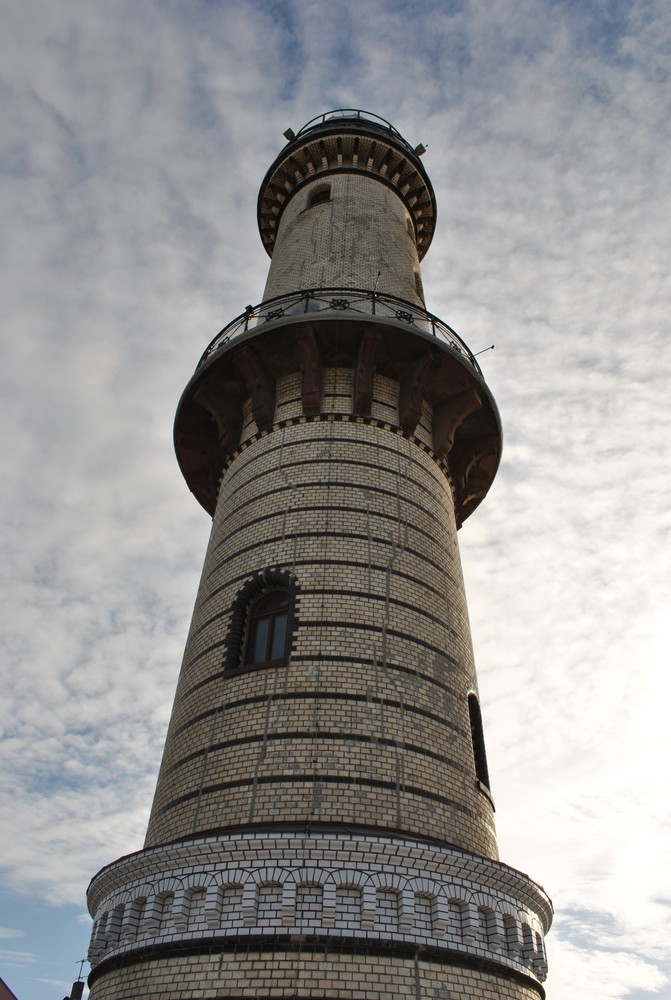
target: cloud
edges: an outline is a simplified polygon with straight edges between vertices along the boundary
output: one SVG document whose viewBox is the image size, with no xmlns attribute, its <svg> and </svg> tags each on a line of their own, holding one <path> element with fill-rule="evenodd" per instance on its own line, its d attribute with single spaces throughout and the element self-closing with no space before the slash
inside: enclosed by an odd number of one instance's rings
<svg viewBox="0 0 671 1000">
<path fill-rule="evenodd" d="M 19 951 L 2 948 L 0 950 L 0 960 L 5 968 L 19 969 L 33 966 L 38 964 L 38 958 L 33 954 L 23 951 Z"/>
<path fill-rule="evenodd" d="M 556 995 L 568 997 L 579 980 L 581 990 L 589 995 L 596 996 L 601 1000 L 623 1000 L 627 998 L 659 993 L 670 980 L 652 964 L 631 953 L 612 949 L 603 952 L 583 948 L 556 938 L 551 956 L 553 963 L 553 990 Z"/>
</svg>

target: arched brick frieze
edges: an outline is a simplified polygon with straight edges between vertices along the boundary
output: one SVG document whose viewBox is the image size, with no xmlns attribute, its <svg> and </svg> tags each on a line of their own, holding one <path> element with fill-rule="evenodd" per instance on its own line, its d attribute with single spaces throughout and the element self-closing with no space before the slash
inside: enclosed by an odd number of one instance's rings
<svg viewBox="0 0 671 1000">
<path fill-rule="evenodd" d="M 429 846 L 398 848 L 395 869 L 378 865 L 364 836 L 341 862 L 338 839 L 311 834 L 309 857 L 322 852 L 320 864 L 301 864 L 291 835 L 259 834 L 242 837 L 233 856 L 213 854 L 208 840 L 168 849 L 155 848 L 152 852 L 156 882 L 147 883 L 145 866 L 131 857 L 123 863 L 130 870 L 127 878 L 108 877 L 105 896 L 100 898 L 92 946 L 97 961 L 114 959 L 126 952 L 169 944 L 177 933 L 183 941 L 197 942 L 209 935 L 214 940 L 297 933 L 323 936 L 326 929 L 339 938 L 361 938 L 362 944 L 385 939 L 390 934 L 400 942 L 482 956 L 541 980 L 547 974 L 543 941 L 543 896 L 538 896 L 540 907 L 536 912 L 523 877 L 492 862 L 488 890 L 482 889 L 482 859 Z M 165 869 L 177 874 L 162 877 L 160 855 L 166 854 Z M 116 938 L 119 910 L 123 906 L 120 935 Z M 245 857 L 245 868 L 238 867 L 240 857 Z M 254 857 L 259 857 L 260 867 L 254 868 Z M 195 908 L 190 896 L 198 894 Z"/>
</svg>

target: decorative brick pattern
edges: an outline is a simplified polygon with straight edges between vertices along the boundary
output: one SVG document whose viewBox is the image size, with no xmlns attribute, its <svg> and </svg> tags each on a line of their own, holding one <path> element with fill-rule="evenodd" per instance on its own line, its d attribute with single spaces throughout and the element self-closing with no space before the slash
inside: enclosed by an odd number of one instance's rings
<svg viewBox="0 0 671 1000">
<path fill-rule="evenodd" d="M 424 834 L 495 857 L 492 802 L 476 783 L 467 699 L 476 682 L 456 538 L 451 485 L 445 471 L 420 441 L 396 433 L 398 385 L 388 378 L 376 378 L 372 410 L 380 416 L 358 421 L 352 417 L 352 370 L 325 370 L 323 410 L 335 418 L 300 422 L 259 435 L 252 419 L 244 423 L 242 446 L 224 474 L 209 548 L 178 689 L 147 839 L 148 845 L 247 822 L 348 822 Z M 295 581 L 294 623 L 287 666 L 238 672 L 244 614 L 239 595 L 254 592 L 264 579 Z M 277 412 L 292 412 L 297 382 L 291 376 L 277 383 Z"/>
<path fill-rule="evenodd" d="M 316 204 L 312 196 L 318 190 L 323 198 L 330 197 L 329 188 L 335 177 L 344 173 L 349 176 L 366 174 L 375 178 L 377 183 L 393 189 L 406 205 L 408 214 L 406 227 L 409 236 L 416 240 L 421 257 L 425 254 L 431 241 L 435 222 L 435 204 L 430 183 L 418 159 L 406 144 L 386 128 L 363 126 L 360 118 L 353 128 L 341 128 L 342 120 L 333 127 L 328 123 L 316 132 L 304 132 L 294 149 L 285 147 L 271 167 L 261 187 L 258 216 L 259 227 L 264 246 L 272 257 L 277 231 L 277 224 L 287 206 L 293 204 L 304 194 L 306 185 L 311 187 L 311 197 L 302 201 L 303 205 Z M 381 219 L 370 214 L 371 228 L 376 228 Z M 374 246 L 375 253 L 380 253 L 380 247 Z M 320 207 L 329 202 L 320 201 Z"/>
<path fill-rule="evenodd" d="M 224 956 L 216 952 L 185 956 L 162 956 L 116 970 L 96 980 L 91 993 L 95 1000 L 135 1000 L 139 997 L 159 996 L 164 1000 L 190 1000 L 195 997 L 234 1000 L 244 998 L 318 998 L 322 1000 L 458 1000 L 537 1000 L 544 997 L 543 989 L 515 978 L 506 978 L 487 970 L 437 962 L 423 954 L 413 957 L 389 955 L 350 955 L 322 946 L 299 951 L 279 948 L 266 952 L 253 949 Z"/>
<path fill-rule="evenodd" d="M 369 835 L 286 833 L 276 832 L 204 838 L 179 846 L 153 849 L 125 858 L 101 872 L 90 900 L 97 913 L 89 958 L 94 965 L 133 953 L 144 954 L 149 948 L 206 941 L 221 949 L 228 964 L 231 940 L 282 939 L 288 934 L 317 939 L 326 935 L 340 948 L 388 943 L 453 953 L 488 962 L 542 981 L 547 970 L 543 939 L 551 918 L 551 907 L 545 893 L 526 876 L 495 861 L 424 842 Z"/>
</svg>

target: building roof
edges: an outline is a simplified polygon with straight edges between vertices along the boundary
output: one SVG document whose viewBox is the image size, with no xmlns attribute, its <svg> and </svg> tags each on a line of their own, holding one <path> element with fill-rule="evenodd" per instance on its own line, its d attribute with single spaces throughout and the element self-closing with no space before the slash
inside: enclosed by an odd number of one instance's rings
<svg viewBox="0 0 671 1000">
<path fill-rule="evenodd" d="M 7 985 L 0 976 L 0 1000 L 19 1000 L 16 996 Z"/>
</svg>

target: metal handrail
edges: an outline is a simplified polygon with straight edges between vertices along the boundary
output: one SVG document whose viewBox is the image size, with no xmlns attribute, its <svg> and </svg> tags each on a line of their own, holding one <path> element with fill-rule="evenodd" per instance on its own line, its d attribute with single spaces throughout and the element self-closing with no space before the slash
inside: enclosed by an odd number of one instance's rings
<svg viewBox="0 0 671 1000">
<path fill-rule="evenodd" d="M 314 118 L 301 127 L 296 134 L 296 139 L 313 128 L 332 122 L 336 126 L 339 119 L 356 119 L 368 122 L 391 133 L 396 138 L 402 142 L 409 149 L 413 149 L 410 145 L 390 122 L 378 115 L 359 109 L 340 108 L 332 110 Z"/>
<path fill-rule="evenodd" d="M 346 287 L 305 289 L 273 297 L 255 306 L 247 306 L 243 312 L 223 328 L 212 340 L 198 362 L 197 369 L 220 349 L 236 337 L 248 332 L 252 326 L 257 329 L 269 322 L 309 313 L 334 312 L 369 315 L 404 323 L 431 335 L 445 342 L 468 361 L 481 376 L 481 370 L 473 354 L 465 343 L 448 324 L 416 304 L 387 293 L 371 290 Z"/>
</svg>

